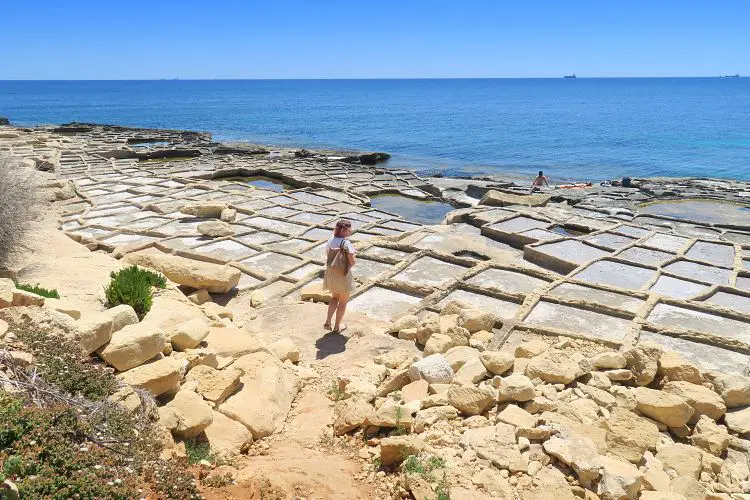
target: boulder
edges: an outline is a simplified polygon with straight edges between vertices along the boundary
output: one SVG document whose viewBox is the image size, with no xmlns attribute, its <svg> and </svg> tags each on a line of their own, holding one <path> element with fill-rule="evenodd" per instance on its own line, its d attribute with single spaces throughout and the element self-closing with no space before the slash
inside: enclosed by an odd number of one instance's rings
<svg viewBox="0 0 750 500">
<path fill-rule="evenodd" d="M 188 300 L 197 305 L 200 305 L 213 301 L 210 295 L 206 289 L 201 289 L 192 293 L 187 296 Z"/>
<path fill-rule="evenodd" d="M 510 353 L 501 351 L 485 351 L 480 354 L 480 358 L 487 371 L 494 375 L 501 375 L 511 369 L 514 363 L 514 357 Z"/>
<path fill-rule="evenodd" d="M 483 363 L 477 358 L 475 358 L 463 365 L 455 374 L 453 381 L 454 384 L 473 386 L 488 377 L 489 373 L 487 372 Z"/>
<path fill-rule="evenodd" d="M 429 384 L 424 380 L 418 380 L 408 384 L 402 388 L 401 393 L 402 400 L 406 403 L 413 401 L 420 401 L 428 396 L 428 390 Z"/>
<path fill-rule="evenodd" d="M 742 406 L 750 405 L 750 377 L 728 374 L 719 374 L 713 381 L 715 388 L 722 398 L 727 408 L 734 408 Z"/>
<path fill-rule="evenodd" d="M 659 439 L 658 427 L 650 421 L 637 415 L 630 411 L 616 407 L 610 414 L 610 418 L 603 422 L 607 429 L 606 440 L 608 452 L 632 463 L 639 463 L 642 459 L 645 452 L 650 449 L 654 449 Z"/>
<path fill-rule="evenodd" d="M 595 356 L 592 361 L 593 368 L 598 370 L 619 369 L 625 368 L 627 364 L 625 357 L 622 353 L 615 351 L 606 351 Z"/>
<path fill-rule="evenodd" d="M 244 452 L 253 442 L 252 434 L 245 426 L 229 418 L 220 412 L 212 411 L 212 422 L 204 430 L 205 436 L 210 448 L 211 455 L 222 460 L 227 460 L 240 453 Z"/>
<path fill-rule="evenodd" d="M 400 404 L 391 400 L 382 404 L 379 408 L 371 410 L 365 421 L 366 425 L 395 428 L 400 427 L 410 428 L 412 421 L 411 415 L 413 410 L 410 406 Z"/>
<path fill-rule="evenodd" d="M 716 424 L 716 422 L 706 415 L 702 415 L 695 427 L 690 439 L 692 445 L 701 449 L 715 456 L 720 457 L 726 451 L 729 441 L 729 436 L 726 427 Z"/>
<path fill-rule="evenodd" d="M 601 458 L 596 447 L 590 438 L 574 435 L 570 435 L 565 438 L 554 436 L 542 444 L 545 452 L 565 464 L 573 468 L 577 475 L 580 483 L 585 487 L 589 487 L 600 477 L 600 469 L 599 464 Z"/>
<path fill-rule="evenodd" d="M 234 235 L 234 230 L 231 225 L 231 224 L 217 220 L 203 222 L 197 225 L 197 230 L 200 234 L 214 238 Z"/>
<path fill-rule="evenodd" d="M 206 316 L 214 320 L 218 320 L 227 319 L 232 320 L 234 317 L 233 313 L 227 308 L 216 303 L 212 302 L 206 302 L 200 306 L 200 308 Z"/>
<path fill-rule="evenodd" d="M 414 315 L 407 315 L 401 317 L 397 319 L 390 325 L 389 329 L 389 333 L 397 333 L 404 329 L 419 328 L 420 321 L 418 317 Z"/>
<path fill-rule="evenodd" d="M 700 370 L 696 367 L 688 362 L 680 354 L 670 351 L 664 351 L 659 360 L 659 364 L 657 374 L 664 379 L 668 381 L 683 381 L 695 384 L 701 384 L 702 378 Z"/>
<path fill-rule="evenodd" d="M 194 348 L 210 334 L 210 326 L 205 318 L 201 316 L 179 323 L 173 326 L 165 332 L 173 348 L 178 351 L 182 351 Z"/>
<path fill-rule="evenodd" d="M 493 379 L 498 382 L 499 402 L 512 401 L 520 402 L 529 401 L 535 398 L 535 391 L 534 386 L 529 378 L 523 375 L 518 374 L 514 374 L 503 378 L 497 378 Z"/>
<path fill-rule="evenodd" d="M 706 489 L 700 482 L 693 478 L 681 476 L 674 479 L 671 483 L 671 492 L 675 495 L 680 495 L 687 500 L 704 500 L 708 498 Z"/>
<path fill-rule="evenodd" d="M 122 259 L 127 263 L 134 264 L 159 271 L 175 283 L 198 289 L 204 288 L 210 293 L 227 293 L 238 285 L 241 273 L 238 269 L 228 266 L 199 261 L 171 255 L 149 253 L 141 251 L 128 254 Z"/>
<path fill-rule="evenodd" d="M 412 381 L 421 380 L 426 380 L 429 384 L 450 383 L 453 379 L 454 374 L 450 365 L 444 356 L 440 354 L 433 354 L 422 359 L 411 365 L 408 372 L 409 376 Z"/>
<path fill-rule="evenodd" d="M 551 349 L 543 353 L 531 358 L 526 366 L 525 373 L 530 379 L 539 378 L 546 382 L 553 384 L 561 383 L 568 384 L 574 381 L 578 376 L 582 374 L 579 364 L 571 358 L 570 354 L 564 352 L 556 349 Z"/>
<path fill-rule="evenodd" d="M 241 371 L 231 367 L 221 370 L 216 369 L 205 365 L 198 365 L 187 373 L 186 380 L 195 380 L 197 383 L 197 392 L 207 400 L 220 405 L 222 402 L 239 388 L 240 384 Z"/>
<path fill-rule="evenodd" d="M 244 355 L 268 349 L 263 343 L 243 330 L 233 327 L 211 327 L 208 336 L 203 340 L 209 349 L 218 356 L 223 356 L 233 358 L 238 358 Z"/>
<path fill-rule="evenodd" d="M 213 202 L 196 202 L 184 205 L 180 210 L 181 213 L 201 218 L 220 218 L 223 211 L 228 208 L 225 203 Z"/>
<path fill-rule="evenodd" d="M 396 369 L 412 359 L 412 354 L 407 350 L 396 349 L 392 350 L 389 350 L 378 355 L 374 358 L 374 362 L 391 369 Z"/>
<path fill-rule="evenodd" d="M 183 439 L 187 439 L 195 437 L 206 429 L 213 421 L 213 412 L 210 406 L 205 402 L 201 396 L 194 392 L 189 390 L 180 390 L 171 401 L 159 409 L 160 420 L 175 436 Z"/>
<path fill-rule="evenodd" d="M 230 223 L 235 221 L 237 213 L 238 212 L 234 209 L 230 208 L 223 209 L 220 215 L 220 220 L 224 222 Z"/>
<path fill-rule="evenodd" d="M 624 352 L 624 355 L 627 363 L 627 367 L 633 372 L 635 379 L 635 383 L 640 386 L 644 386 L 650 384 L 656 376 L 658 368 L 658 363 L 662 353 L 662 347 L 657 344 L 646 342 L 642 342 Z"/>
<path fill-rule="evenodd" d="M 72 318 L 77 320 L 81 318 L 81 312 L 79 308 L 74 304 L 64 299 L 46 298 L 45 301 L 44 307 L 52 309 L 56 311 L 67 315 Z"/>
<path fill-rule="evenodd" d="M 423 354 L 426 356 L 430 356 L 436 354 L 441 354 L 446 352 L 453 347 L 461 344 L 456 344 L 453 339 L 453 338 L 448 335 L 436 333 L 436 334 L 431 335 L 424 345 Z"/>
<path fill-rule="evenodd" d="M 373 408 L 370 404 L 360 399 L 353 398 L 348 400 L 338 401 L 335 405 L 334 410 L 335 418 L 333 426 L 335 435 L 340 436 L 357 429 L 363 425 Z"/>
<path fill-rule="evenodd" d="M 514 354 L 516 358 L 532 358 L 541 354 L 550 349 L 549 344 L 539 339 L 535 339 L 519 344 L 516 348 Z"/>
<path fill-rule="evenodd" d="M 464 414 L 469 416 L 483 413 L 494 405 L 495 401 L 493 396 L 487 391 L 477 387 L 452 387 L 448 389 L 446 396 L 449 404 Z"/>
<path fill-rule="evenodd" d="M 478 204 L 486 206 L 497 206 L 502 207 L 507 206 L 518 205 L 530 207 L 542 207 L 546 206 L 550 199 L 550 195 L 540 194 L 536 194 L 522 195 L 507 193 L 495 190 L 490 190 L 482 197 Z"/>
<path fill-rule="evenodd" d="M 281 362 L 288 360 L 294 363 L 298 363 L 300 360 L 300 350 L 292 340 L 288 338 L 283 338 L 267 346 L 269 349 Z"/>
<path fill-rule="evenodd" d="M 113 332 L 113 321 L 112 316 L 105 311 L 84 316 L 77 324 L 77 330 L 75 337 L 86 353 L 90 354 L 106 344 L 111 340 Z M 130 324 L 138 323 L 138 319 L 136 315 L 136 321 Z"/>
<path fill-rule="evenodd" d="M 149 323 L 138 323 L 126 326 L 113 334 L 111 340 L 97 351 L 97 354 L 109 364 L 113 366 L 119 371 L 125 371 L 140 365 L 152 358 L 161 352 L 166 342 L 166 336 L 163 331 L 154 329 Z"/>
<path fill-rule="evenodd" d="M 453 406 L 445 405 L 440 406 L 434 406 L 420 410 L 417 412 L 414 423 L 414 431 L 419 433 L 424 431 L 427 427 L 441 421 L 455 420 L 458 416 L 458 411 Z"/>
<path fill-rule="evenodd" d="M 309 301 L 326 303 L 326 304 L 330 302 L 332 297 L 330 290 L 326 289 L 322 282 L 314 282 L 301 288 L 300 292 L 302 301 Z"/>
<path fill-rule="evenodd" d="M 300 388 L 300 382 L 297 376 L 285 369 L 275 357 L 265 352 L 258 352 L 245 355 L 236 360 L 232 367 L 241 370 L 243 374 L 241 378 L 242 388 L 219 406 L 219 411 L 246 426 L 252 433 L 254 439 L 270 435 L 281 427 Z"/>
<path fill-rule="evenodd" d="M 679 476 L 691 477 L 694 479 L 699 479 L 702 468 L 701 453 L 699 449 L 692 446 L 681 444 L 673 444 L 662 447 L 656 455 L 656 459 L 662 463 L 664 470 L 668 472 L 672 470 Z"/>
<path fill-rule="evenodd" d="M 463 327 L 472 334 L 481 331 L 487 331 L 491 332 L 496 323 L 501 322 L 495 314 L 478 309 L 465 309 L 461 311 L 460 316 L 463 321 Z"/>
<path fill-rule="evenodd" d="M 665 392 L 642 387 L 638 387 L 635 392 L 638 411 L 644 415 L 673 428 L 681 427 L 689 421 L 693 414 L 693 409 L 679 397 Z"/>
<path fill-rule="evenodd" d="M 451 348 L 445 352 L 444 356 L 455 373 L 470 360 L 479 359 L 480 355 L 480 351 L 468 346 L 457 346 Z"/>
<path fill-rule="evenodd" d="M 494 426 L 487 426 L 466 430 L 463 434 L 459 443 L 462 449 L 474 451 L 479 459 L 491 461 L 497 468 L 508 469 L 513 464 L 518 464 L 524 460 L 516 444 L 515 430 L 511 425 L 500 423 Z"/>
<path fill-rule="evenodd" d="M 165 357 L 128 370 L 120 374 L 118 377 L 121 381 L 131 386 L 149 391 L 154 396 L 158 396 L 178 388 L 184 372 L 184 368 L 183 363 L 175 359 L 169 357 Z"/>
<path fill-rule="evenodd" d="M 689 423 L 696 423 L 701 415 L 705 415 L 714 420 L 721 418 L 726 412 L 726 407 L 722 399 L 718 394 L 704 386 L 685 381 L 671 381 L 664 385 L 662 389 L 665 392 L 676 395 L 693 408 L 694 412 Z"/>
<path fill-rule="evenodd" d="M 750 434 L 750 405 L 740 410 L 735 410 L 727 412 L 725 416 L 725 423 L 730 430 L 738 434 L 743 435 Z"/>
<path fill-rule="evenodd" d="M 512 425 L 515 427 L 530 428 L 536 427 L 537 423 L 537 418 L 525 410 L 509 403 L 502 411 L 497 414 L 497 421 Z"/>
<path fill-rule="evenodd" d="M 45 297 L 23 290 L 18 289 L 14 289 L 13 292 L 12 306 L 16 307 L 33 306 L 43 306 L 45 303 Z"/>
<path fill-rule="evenodd" d="M 600 457 L 601 477 L 597 487 L 597 492 L 601 500 L 613 500 L 634 499 L 638 498 L 638 494 L 641 486 L 641 481 L 642 475 L 635 466 L 627 462 L 623 461 L 607 456 Z"/>
<path fill-rule="evenodd" d="M 395 371 L 389 376 L 378 386 L 376 395 L 379 397 L 384 397 L 393 392 L 401 389 L 412 381 L 410 374 L 411 367 L 409 368 L 400 369 Z"/>
<path fill-rule="evenodd" d="M 404 435 L 400 436 L 386 437 L 380 441 L 380 455 L 382 466 L 388 466 L 399 463 L 406 459 L 409 455 L 418 455 L 428 447 L 420 437 L 413 435 Z"/>
</svg>

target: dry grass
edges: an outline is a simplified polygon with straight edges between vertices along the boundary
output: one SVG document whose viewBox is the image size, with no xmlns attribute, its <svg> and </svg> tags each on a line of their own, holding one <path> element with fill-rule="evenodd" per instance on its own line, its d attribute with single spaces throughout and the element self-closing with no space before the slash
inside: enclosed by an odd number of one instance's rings
<svg viewBox="0 0 750 500">
<path fill-rule="evenodd" d="M 33 169 L 22 167 L 13 159 L 5 157 L 0 157 L 0 267 L 7 263 L 10 254 L 23 248 L 25 234 L 34 218 L 39 207 L 38 186 L 36 173 Z"/>
</svg>

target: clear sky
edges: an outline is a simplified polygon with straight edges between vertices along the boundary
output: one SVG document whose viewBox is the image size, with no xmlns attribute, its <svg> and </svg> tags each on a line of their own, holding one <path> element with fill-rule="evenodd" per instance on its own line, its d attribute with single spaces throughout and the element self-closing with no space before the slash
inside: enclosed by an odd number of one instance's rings
<svg viewBox="0 0 750 500">
<path fill-rule="evenodd" d="M 750 0 L 525 0 L 429 0 L 325 1 L 131 0 L 127 2 L 102 0 L 1 0 L 0 5 L 0 31 L 4 40 L 0 52 L 0 79 L 319 78 L 556 77 L 573 72 L 580 76 L 710 76 L 739 73 L 750 76 Z"/>
</svg>

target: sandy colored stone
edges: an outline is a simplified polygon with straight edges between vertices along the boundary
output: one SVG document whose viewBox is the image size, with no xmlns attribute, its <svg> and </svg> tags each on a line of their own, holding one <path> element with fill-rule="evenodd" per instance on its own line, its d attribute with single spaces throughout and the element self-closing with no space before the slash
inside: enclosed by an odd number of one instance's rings
<svg viewBox="0 0 750 500">
<path fill-rule="evenodd" d="M 492 406 L 495 401 L 491 394 L 484 390 L 477 387 L 451 387 L 446 394 L 449 404 L 457 409 L 464 414 L 469 416 L 481 414 Z"/>
<path fill-rule="evenodd" d="M 213 301 L 208 291 L 204 288 L 196 291 L 192 293 L 187 296 L 188 300 L 197 305 L 199 305 Z"/>
<path fill-rule="evenodd" d="M 429 384 L 424 380 L 418 380 L 408 384 L 402 388 L 402 400 L 406 403 L 413 401 L 419 401 L 427 397 Z"/>
<path fill-rule="evenodd" d="M 113 334 L 111 340 L 97 351 L 99 356 L 119 371 L 125 371 L 140 365 L 152 358 L 161 352 L 166 342 L 166 336 L 163 331 L 154 329 L 149 323 L 139 323 L 126 326 Z"/>
<path fill-rule="evenodd" d="M 550 195 L 542 194 L 534 194 L 522 195 L 502 192 L 495 190 L 489 190 L 477 204 L 487 206 L 497 206 L 502 207 L 507 206 L 518 205 L 532 207 L 542 207 L 546 206 L 550 199 Z"/>
<path fill-rule="evenodd" d="M 601 500 L 637 499 L 641 484 L 642 473 L 634 466 L 631 463 L 607 456 L 599 457 L 601 472 L 601 478 L 597 486 L 597 492 Z"/>
<path fill-rule="evenodd" d="M 694 478 L 681 476 L 672 480 L 671 485 L 671 492 L 675 494 L 681 495 L 687 500 L 706 500 L 707 489 L 698 481 Z"/>
<path fill-rule="evenodd" d="M 725 416 L 725 423 L 730 430 L 738 434 L 743 435 L 750 434 L 750 405 L 740 410 L 735 410 L 727 412 Z"/>
<path fill-rule="evenodd" d="M 409 455 L 418 455 L 424 450 L 428 448 L 421 438 L 415 435 L 404 435 L 400 436 L 387 437 L 381 440 L 380 445 L 380 455 L 382 466 L 388 466 L 399 463 L 406 459 Z"/>
<path fill-rule="evenodd" d="M 727 408 L 734 408 L 742 406 L 750 405 L 750 377 L 728 374 L 720 374 L 713 380 L 716 390 L 724 401 Z"/>
<path fill-rule="evenodd" d="M 434 406 L 420 410 L 417 412 L 414 423 L 414 431 L 418 433 L 423 431 L 428 427 L 440 421 L 455 420 L 458 416 L 458 411 L 452 406 L 445 405 L 441 406 Z"/>
<path fill-rule="evenodd" d="M 481 331 L 492 331 L 493 327 L 499 322 L 499 318 L 495 314 L 478 309 L 465 309 L 461 311 L 460 316 L 463 321 L 463 326 L 471 334 Z"/>
<path fill-rule="evenodd" d="M 238 358 L 244 355 L 267 349 L 265 344 L 250 334 L 236 327 L 211 327 L 208 335 L 203 341 L 210 350 L 214 352 L 217 356 L 223 356 L 233 358 Z"/>
<path fill-rule="evenodd" d="M 658 375 L 668 381 L 683 381 L 695 384 L 700 384 L 702 380 L 701 372 L 698 368 L 687 361 L 679 354 L 671 351 L 670 351 L 664 351 L 659 360 Z"/>
<path fill-rule="evenodd" d="M 224 203 L 216 202 L 193 202 L 185 205 L 180 208 L 180 212 L 184 214 L 202 218 L 220 218 L 223 210 L 229 207 Z"/>
<path fill-rule="evenodd" d="M 702 415 L 696 425 L 690 438 L 692 445 L 701 449 L 717 457 L 722 455 L 727 448 L 729 441 L 729 435 L 725 426 L 716 424 L 716 422 L 706 415 Z"/>
<path fill-rule="evenodd" d="M 95 351 L 105 345 L 111 340 L 113 333 L 113 321 L 111 315 L 101 312 L 99 313 L 88 314 L 78 321 L 75 337 L 85 351 L 89 354 Z M 135 322 L 137 324 L 137 316 Z"/>
<path fill-rule="evenodd" d="M 303 301 L 308 301 L 329 303 L 332 297 L 331 292 L 323 287 L 322 282 L 315 282 L 305 286 L 300 289 L 301 299 Z"/>
<path fill-rule="evenodd" d="M 211 424 L 213 420 L 213 413 L 211 407 L 205 402 L 201 396 L 194 392 L 189 390 L 180 390 L 171 401 L 159 409 L 160 420 L 171 430 L 175 436 L 184 439 L 195 437 Z"/>
<path fill-rule="evenodd" d="M 650 384 L 656 376 L 658 368 L 658 363 L 662 353 L 662 347 L 657 344 L 646 342 L 641 342 L 634 347 L 624 352 L 624 355 L 627 363 L 627 367 L 634 373 L 636 385 L 643 386 Z"/>
<path fill-rule="evenodd" d="M 670 427 L 678 428 L 684 425 L 689 421 L 693 414 L 693 409 L 679 397 L 672 394 L 643 387 L 638 387 L 635 392 L 638 411 L 647 416 Z"/>
<path fill-rule="evenodd" d="M 539 339 L 533 339 L 533 340 L 521 343 L 515 348 L 515 358 L 532 358 L 541 354 L 550 348 L 549 344 Z"/>
<path fill-rule="evenodd" d="M 579 480 L 583 486 L 589 486 L 600 477 L 600 457 L 596 447 L 590 438 L 572 435 L 565 438 L 555 436 L 544 442 L 543 446 L 546 453 L 556 458 L 565 464 L 571 466 L 577 474 Z"/>
<path fill-rule="evenodd" d="M 378 355 L 373 359 L 375 363 L 380 364 L 391 369 L 396 369 L 413 358 L 411 354 L 407 349 L 395 349 L 393 350 L 389 350 Z"/>
<path fill-rule="evenodd" d="M 453 381 L 454 384 L 473 386 L 486 378 L 490 375 L 486 370 L 484 365 L 479 358 L 474 358 L 466 363 L 455 373 Z"/>
<path fill-rule="evenodd" d="M 701 415 L 705 415 L 714 420 L 721 418 L 726 412 L 726 407 L 721 397 L 713 391 L 703 386 L 685 381 L 669 382 L 663 386 L 662 391 L 673 394 L 681 398 L 689 405 L 693 408 L 694 412 L 689 423 L 696 423 Z"/>
<path fill-rule="evenodd" d="M 288 360 L 294 363 L 298 363 L 300 360 L 300 350 L 290 338 L 285 337 L 274 342 L 267 347 L 278 357 L 281 362 Z"/>
<path fill-rule="evenodd" d="M 502 378 L 496 378 L 493 380 L 498 382 L 499 402 L 510 401 L 515 401 L 520 402 L 529 401 L 535 398 L 535 391 L 534 386 L 529 378 L 524 375 L 515 374 Z"/>
<path fill-rule="evenodd" d="M 622 369 L 628 365 L 624 355 L 622 353 L 615 351 L 606 351 L 595 356 L 592 361 L 592 367 L 599 370 Z"/>
<path fill-rule="evenodd" d="M 211 454 L 220 459 L 228 459 L 244 451 L 253 441 L 252 435 L 248 429 L 243 425 L 229 418 L 220 412 L 212 411 L 212 422 L 203 431 L 209 444 Z"/>
<path fill-rule="evenodd" d="M 500 423 L 494 426 L 487 426 L 466 430 L 463 434 L 459 443 L 460 447 L 466 450 L 473 450 L 480 459 L 491 461 L 497 467 L 501 469 L 507 469 L 514 463 L 522 462 L 522 457 L 516 445 L 515 431 L 511 425 Z"/>
<path fill-rule="evenodd" d="M 536 426 L 537 422 L 537 418 L 525 410 L 512 404 L 510 404 L 497 414 L 497 421 L 512 425 L 516 427 L 532 428 Z"/>
<path fill-rule="evenodd" d="M 195 380 L 198 385 L 197 392 L 207 400 L 220 404 L 228 397 L 240 387 L 240 378 L 242 374 L 240 370 L 230 367 L 220 370 L 204 365 L 198 365 L 187 373 L 186 380 Z"/>
<path fill-rule="evenodd" d="M 682 444 L 673 444 L 662 447 L 656 455 L 656 459 L 660 461 L 666 471 L 672 470 L 679 476 L 684 476 L 699 479 L 702 467 L 701 452 L 698 448 Z"/>
<path fill-rule="evenodd" d="M 229 222 L 234 222 L 236 218 L 237 212 L 235 209 L 230 208 L 226 208 L 221 212 L 220 216 L 220 220 L 226 222 L 231 223 Z"/>
<path fill-rule="evenodd" d="M 219 319 L 217 320 L 226 319 L 231 320 L 234 318 L 234 314 L 227 308 L 213 302 L 206 302 L 199 307 L 204 313 L 208 317 L 212 319 Z"/>
<path fill-rule="evenodd" d="M 238 285 L 241 274 L 240 270 L 233 267 L 194 260 L 172 255 L 141 252 L 134 252 L 124 256 L 123 261 L 130 264 L 134 264 L 158 271 L 165 275 L 168 279 L 175 283 L 198 289 L 204 288 L 211 293 L 227 293 Z"/>
<path fill-rule="evenodd" d="M 79 307 L 75 304 L 69 301 L 64 299 L 46 298 L 43 306 L 49 308 L 67 315 L 74 319 L 78 320 L 81 316 L 81 312 Z"/>
<path fill-rule="evenodd" d="M 167 357 L 141 365 L 121 373 L 118 377 L 121 381 L 131 386 L 150 391 L 155 397 L 178 388 L 181 379 L 184 373 L 184 365 L 178 360 Z"/>
<path fill-rule="evenodd" d="M 200 344 L 210 333 L 210 326 L 205 318 L 201 317 L 195 317 L 189 320 L 174 325 L 165 332 L 170 342 L 175 350 L 182 351 L 194 348 Z"/>
<path fill-rule="evenodd" d="M 441 354 L 446 352 L 451 348 L 457 345 L 452 337 L 444 334 L 438 333 L 431 335 L 424 345 L 423 353 L 426 357 L 435 354 Z"/>
<path fill-rule="evenodd" d="M 485 351 L 480 354 L 480 359 L 484 364 L 487 371 L 494 375 L 501 375 L 511 369 L 514 363 L 514 358 L 512 354 L 504 351 Z"/>
<path fill-rule="evenodd" d="M 371 411 L 373 411 L 373 407 L 365 401 L 358 399 L 349 399 L 336 402 L 334 409 L 335 419 L 333 426 L 335 435 L 339 436 L 357 429 L 363 425 Z"/>
<path fill-rule="evenodd" d="M 234 234 L 234 230 L 229 223 L 217 220 L 213 220 L 199 223 L 196 229 L 200 234 L 215 238 L 219 237 L 230 236 Z"/>
<path fill-rule="evenodd" d="M 444 353 L 444 357 L 448 362 L 454 372 L 456 372 L 468 362 L 472 360 L 479 359 L 480 355 L 480 351 L 468 346 L 454 346 Z"/>
<path fill-rule="evenodd" d="M 532 379 L 539 378 L 546 382 L 554 384 L 559 383 L 568 384 L 574 381 L 580 374 L 580 366 L 568 353 L 555 349 L 551 349 L 530 359 L 525 370 L 525 375 Z"/>
<path fill-rule="evenodd" d="M 615 408 L 604 422 L 607 430 L 606 440 L 608 452 L 632 463 L 637 463 L 641 461 L 645 452 L 650 449 L 654 449 L 659 439 L 658 429 L 652 422 L 625 409 Z"/>
<path fill-rule="evenodd" d="M 453 379 L 454 374 L 450 365 L 444 356 L 440 354 L 435 354 L 427 356 L 411 365 L 408 372 L 409 376 L 412 381 L 421 380 L 426 380 L 429 384 L 442 383 L 450 383 Z"/>
<path fill-rule="evenodd" d="M 410 428 L 412 421 L 412 407 L 400 404 L 394 401 L 390 400 L 384 403 L 379 408 L 371 410 L 366 419 L 365 424 L 381 427 L 403 427 Z"/>
<path fill-rule="evenodd" d="M 18 307 L 29 306 L 43 306 L 45 303 L 45 297 L 23 290 L 18 289 L 14 289 L 13 292 L 12 306 Z"/>
</svg>

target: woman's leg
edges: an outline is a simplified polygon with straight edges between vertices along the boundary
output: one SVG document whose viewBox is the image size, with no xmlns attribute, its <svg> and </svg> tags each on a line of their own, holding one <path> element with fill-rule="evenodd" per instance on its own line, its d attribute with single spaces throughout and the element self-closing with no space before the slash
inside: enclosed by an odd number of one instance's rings
<svg viewBox="0 0 750 500">
<path fill-rule="evenodd" d="M 324 328 L 330 328 L 331 324 L 331 321 L 336 310 L 339 302 L 338 295 L 333 295 L 328 305 L 327 316 L 326 321 L 324 325 L 323 324 Z"/>
<path fill-rule="evenodd" d="M 338 303 L 336 311 L 336 319 L 334 327 L 334 331 L 341 331 L 341 321 L 342 321 L 346 311 L 346 308 L 349 297 L 348 295 L 342 295 L 338 297 Z"/>
</svg>

